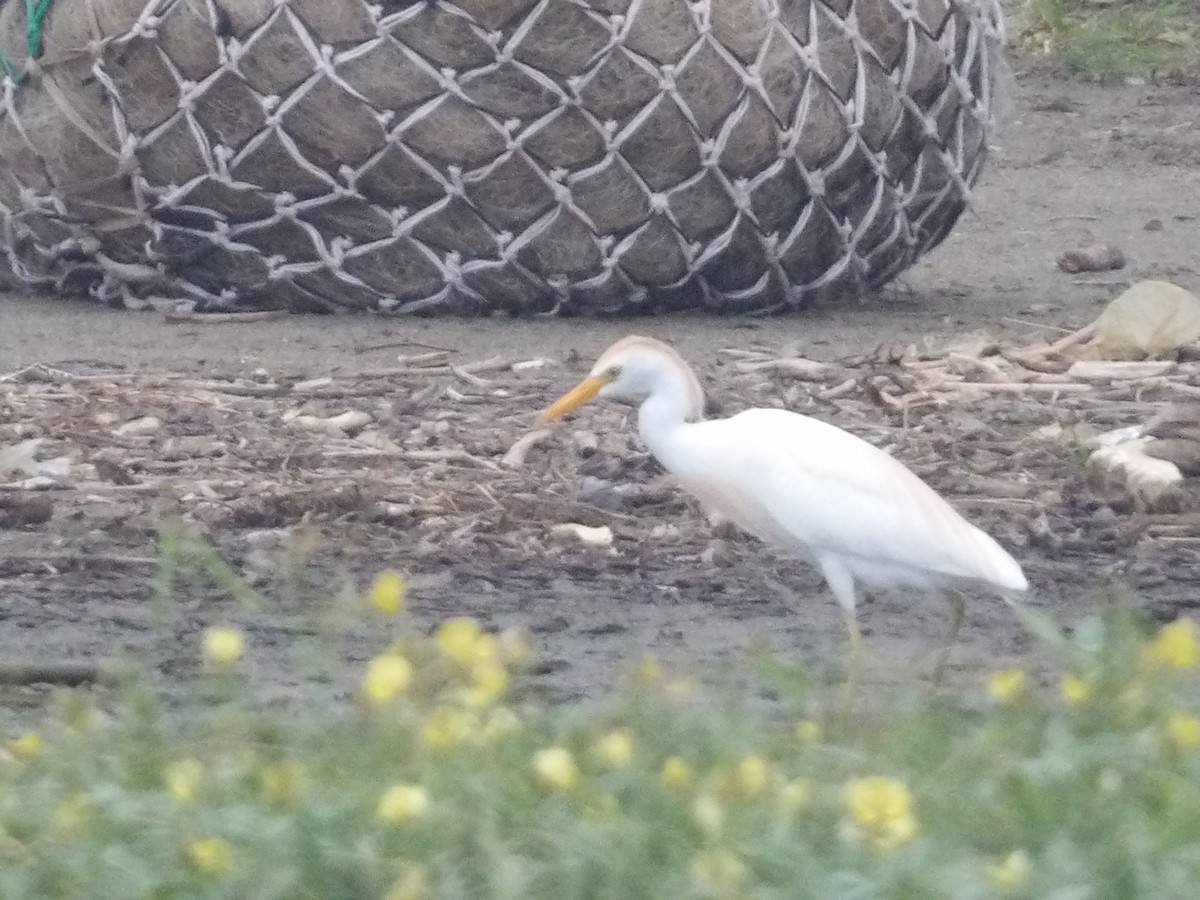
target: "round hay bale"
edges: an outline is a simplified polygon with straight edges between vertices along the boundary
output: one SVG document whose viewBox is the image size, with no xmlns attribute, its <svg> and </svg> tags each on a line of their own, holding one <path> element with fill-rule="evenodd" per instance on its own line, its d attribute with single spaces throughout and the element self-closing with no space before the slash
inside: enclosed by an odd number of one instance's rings
<svg viewBox="0 0 1200 900">
<path fill-rule="evenodd" d="M 0 119 L 0 239 L 17 276 L 28 283 L 130 306 L 189 304 L 197 310 L 288 309 L 310 311 L 602 313 L 635 309 L 775 310 L 856 295 L 885 283 L 942 240 L 963 210 L 986 155 L 1002 26 L 995 0 L 93 0 L 53 0 L 39 28 L 29 29 L 23 2 L 0 6 L 0 44 L 8 70 Z"/>
</svg>

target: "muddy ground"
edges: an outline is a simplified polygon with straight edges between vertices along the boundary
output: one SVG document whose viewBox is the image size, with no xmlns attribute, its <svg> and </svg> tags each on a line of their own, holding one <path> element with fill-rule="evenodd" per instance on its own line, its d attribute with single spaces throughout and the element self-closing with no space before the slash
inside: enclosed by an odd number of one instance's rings
<svg viewBox="0 0 1200 900">
<path fill-rule="evenodd" d="M 1127 586 L 1160 618 L 1200 604 L 1200 545 L 1193 515 L 1146 516 L 1110 507 L 1088 487 L 1069 445 L 1033 437 L 1044 426 L 1085 424 L 1101 430 L 1140 421 L 1176 394 L 1164 383 L 1008 394 L 915 386 L 928 397 L 901 414 L 881 394 L 908 392 L 921 364 L 973 334 L 986 333 L 1008 348 L 1052 339 L 1087 322 L 1132 280 L 1158 277 L 1200 290 L 1200 90 L 1165 86 L 1100 87 L 1018 72 L 1008 115 L 970 213 L 942 246 L 880 298 L 768 320 L 686 316 L 628 321 L 402 321 L 367 318 L 289 318 L 246 324 L 169 323 L 156 313 L 122 313 L 47 297 L 0 297 L 0 444 L 44 436 L 40 457 L 70 457 L 71 473 L 0 524 L 0 662 L 80 663 L 131 654 L 146 664 L 173 697 L 194 677 L 198 635 L 207 624 L 240 621 L 250 633 L 255 682 L 266 701 L 311 703 L 340 695 L 387 636 L 377 623 L 358 624 L 345 596 L 386 566 L 410 573 L 412 615 L 421 628 L 449 615 L 473 615 L 494 626 L 522 624 L 538 636 L 541 682 L 556 697 L 596 696 L 645 654 L 717 679 L 762 644 L 833 678 L 846 648 L 840 614 L 812 571 L 734 532 L 713 528 L 693 503 L 669 488 L 632 436 L 624 410 L 596 407 L 559 426 L 514 468 L 501 462 L 541 407 L 578 378 L 606 343 L 633 330 L 671 339 L 698 368 L 718 408 L 776 403 L 829 419 L 894 452 L 1015 553 L 1035 588 L 1030 601 L 1068 623 L 1098 607 L 1116 583 Z M 937 598 L 883 597 L 866 601 L 861 612 L 876 684 L 912 686 L 940 636 L 945 614 Z M 266 611 L 252 611 L 183 566 L 170 604 L 154 603 L 156 528 L 171 516 L 182 517 L 270 599 Z M 982 596 L 972 606 L 953 660 L 952 685 L 971 686 L 991 667 L 1032 651 L 1005 605 Z M 1055 270 L 1056 253 L 1102 240 L 1121 246 L 1130 262 L 1122 271 L 1075 277 Z M 551 537 L 551 526 L 570 521 L 613 528 L 612 548 L 596 549 Z M 752 363 L 796 355 L 832 364 L 808 381 Z M 27 715 L 47 694 L 43 687 L 6 688 L 7 715 Z M 362 412 L 370 421 L 344 433 L 296 416 L 325 417 Z"/>
</svg>

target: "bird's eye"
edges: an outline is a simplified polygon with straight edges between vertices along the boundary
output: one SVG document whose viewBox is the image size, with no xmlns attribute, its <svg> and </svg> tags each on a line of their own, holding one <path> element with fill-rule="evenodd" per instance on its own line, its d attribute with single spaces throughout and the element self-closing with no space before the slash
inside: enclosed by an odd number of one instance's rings
<svg viewBox="0 0 1200 900">
<path fill-rule="evenodd" d="M 608 373 L 610 380 L 615 380 L 620 377 L 622 370 L 620 366 L 612 366 L 608 371 Z"/>
</svg>

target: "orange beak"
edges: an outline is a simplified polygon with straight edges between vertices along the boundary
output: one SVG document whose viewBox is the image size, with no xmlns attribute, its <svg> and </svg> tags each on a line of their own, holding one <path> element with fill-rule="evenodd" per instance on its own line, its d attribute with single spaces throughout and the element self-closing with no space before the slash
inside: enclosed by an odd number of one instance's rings
<svg viewBox="0 0 1200 900">
<path fill-rule="evenodd" d="M 602 376 L 589 376 L 567 393 L 561 397 L 539 415 L 537 424 L 542 425 L 559 418 L 583 405 L 596 397 L 600 390 L 611 381 L 611 377 Z"/>
</svg>

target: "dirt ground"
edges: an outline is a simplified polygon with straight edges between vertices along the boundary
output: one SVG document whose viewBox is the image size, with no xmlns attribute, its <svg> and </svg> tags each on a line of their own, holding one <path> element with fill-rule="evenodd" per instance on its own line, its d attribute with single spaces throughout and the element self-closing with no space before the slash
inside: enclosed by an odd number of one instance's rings
<svg viewBox="0 0 1200 900">
<path fill-rule="evenodd" d="M 377 623 L 341 627 L 351 616 L 341 597 L 387 566 L 409 573 L 413 614 L 421 628 L 449 615 L 475 615 L 491 626 L 524 625 L 538 637 L 541 681 L 555 697 L 597 696 L 646 654 L 717 680 L 764 644 L 830 678 L 840 672 L 845 646 L 839 611 L 811 570 L 740 535 L 711 527 L 693 503 L 668 487 L 631 433 L 623 409 L 590 407 L 534 446 L 516 468 L 500 462 L 546 403 L 576 380 L 609 341 L 634 331 L 671 339 L 696 366 L 721 410 L 778 403 L 834 421 L 895 452 L 1017 556 L 1035 588 L 1030 602 L 1068 623 L 1103 603 L 1113 582 L 1128 586 L 1160 618 L 1200 604 L 1200 546 L 1192 515 L 1149 517 L 1112 509 L 1091 493 L 1068 449 L 1032 439 L 1036 429 L 1055 423 L 1110 428 L 1141 421 L 1169 397 L 1157 388 L 1092 394 L 957 394 L 898 414 L 871 392 L 872 379 L 892 376 L 909 343 L 923 354 L 981 332 L 1013 346 L 1052 338 L 1087 322 L 1132 280 L 1158 277 L 1200 291 L 1200 89 L 1156 86 L 1101 87 L 1018 73 L 1008 114 L 969 214 L 943 245 L 880 298 L 773 319 L 681 317 L 631 320 L 383 320 L 375 318 L 286 318 L 247 324 L 170 323 L 156 313 L 124 313 L 46 297 L 0 296 L 0 445 L 43 436 L 40 458 L 69 456 L 71 474 L 37 498 L 24 521 L 0 520 L 0 662 L 80 663 L 133 654 L 176 696 L 194 675 L 198 633 L 209 624 L 235 620 L 249 629 L 259 696 L 280 703 L 340 697 L 387 636 Z M 883 597 L 866 601 L 861 612 L 875 684 L 912 686 L 941 633 L 945 612 L 937 598 Z M 171 605 L 154 603 L 156 526 L 174 513 L 213 540 L 226 558 L 272 601 L 255 613 L 184 569 Z M 988 669 L 1031 650 L 1008 607 L 982 596 L 972 606 L 953 660 L 952 684 L 973 686 Z M 1073 276 L 1055 270 L 1057 253 L 1100 240 L 1122 247 L 1130 264 L 1118 272 Z M 549 529 L 563 521 L 611 526 L 616 538 L 608 551 L 553 538 Z M 796 356 L 833 364 L 809 381 L 744 363 Z M 5 688 L 8 716 L 38 707 L 44 687 Z M 350 411 L 370 418 L 347 433 L 296 416 L 329 417 Z"/>
</svg>

